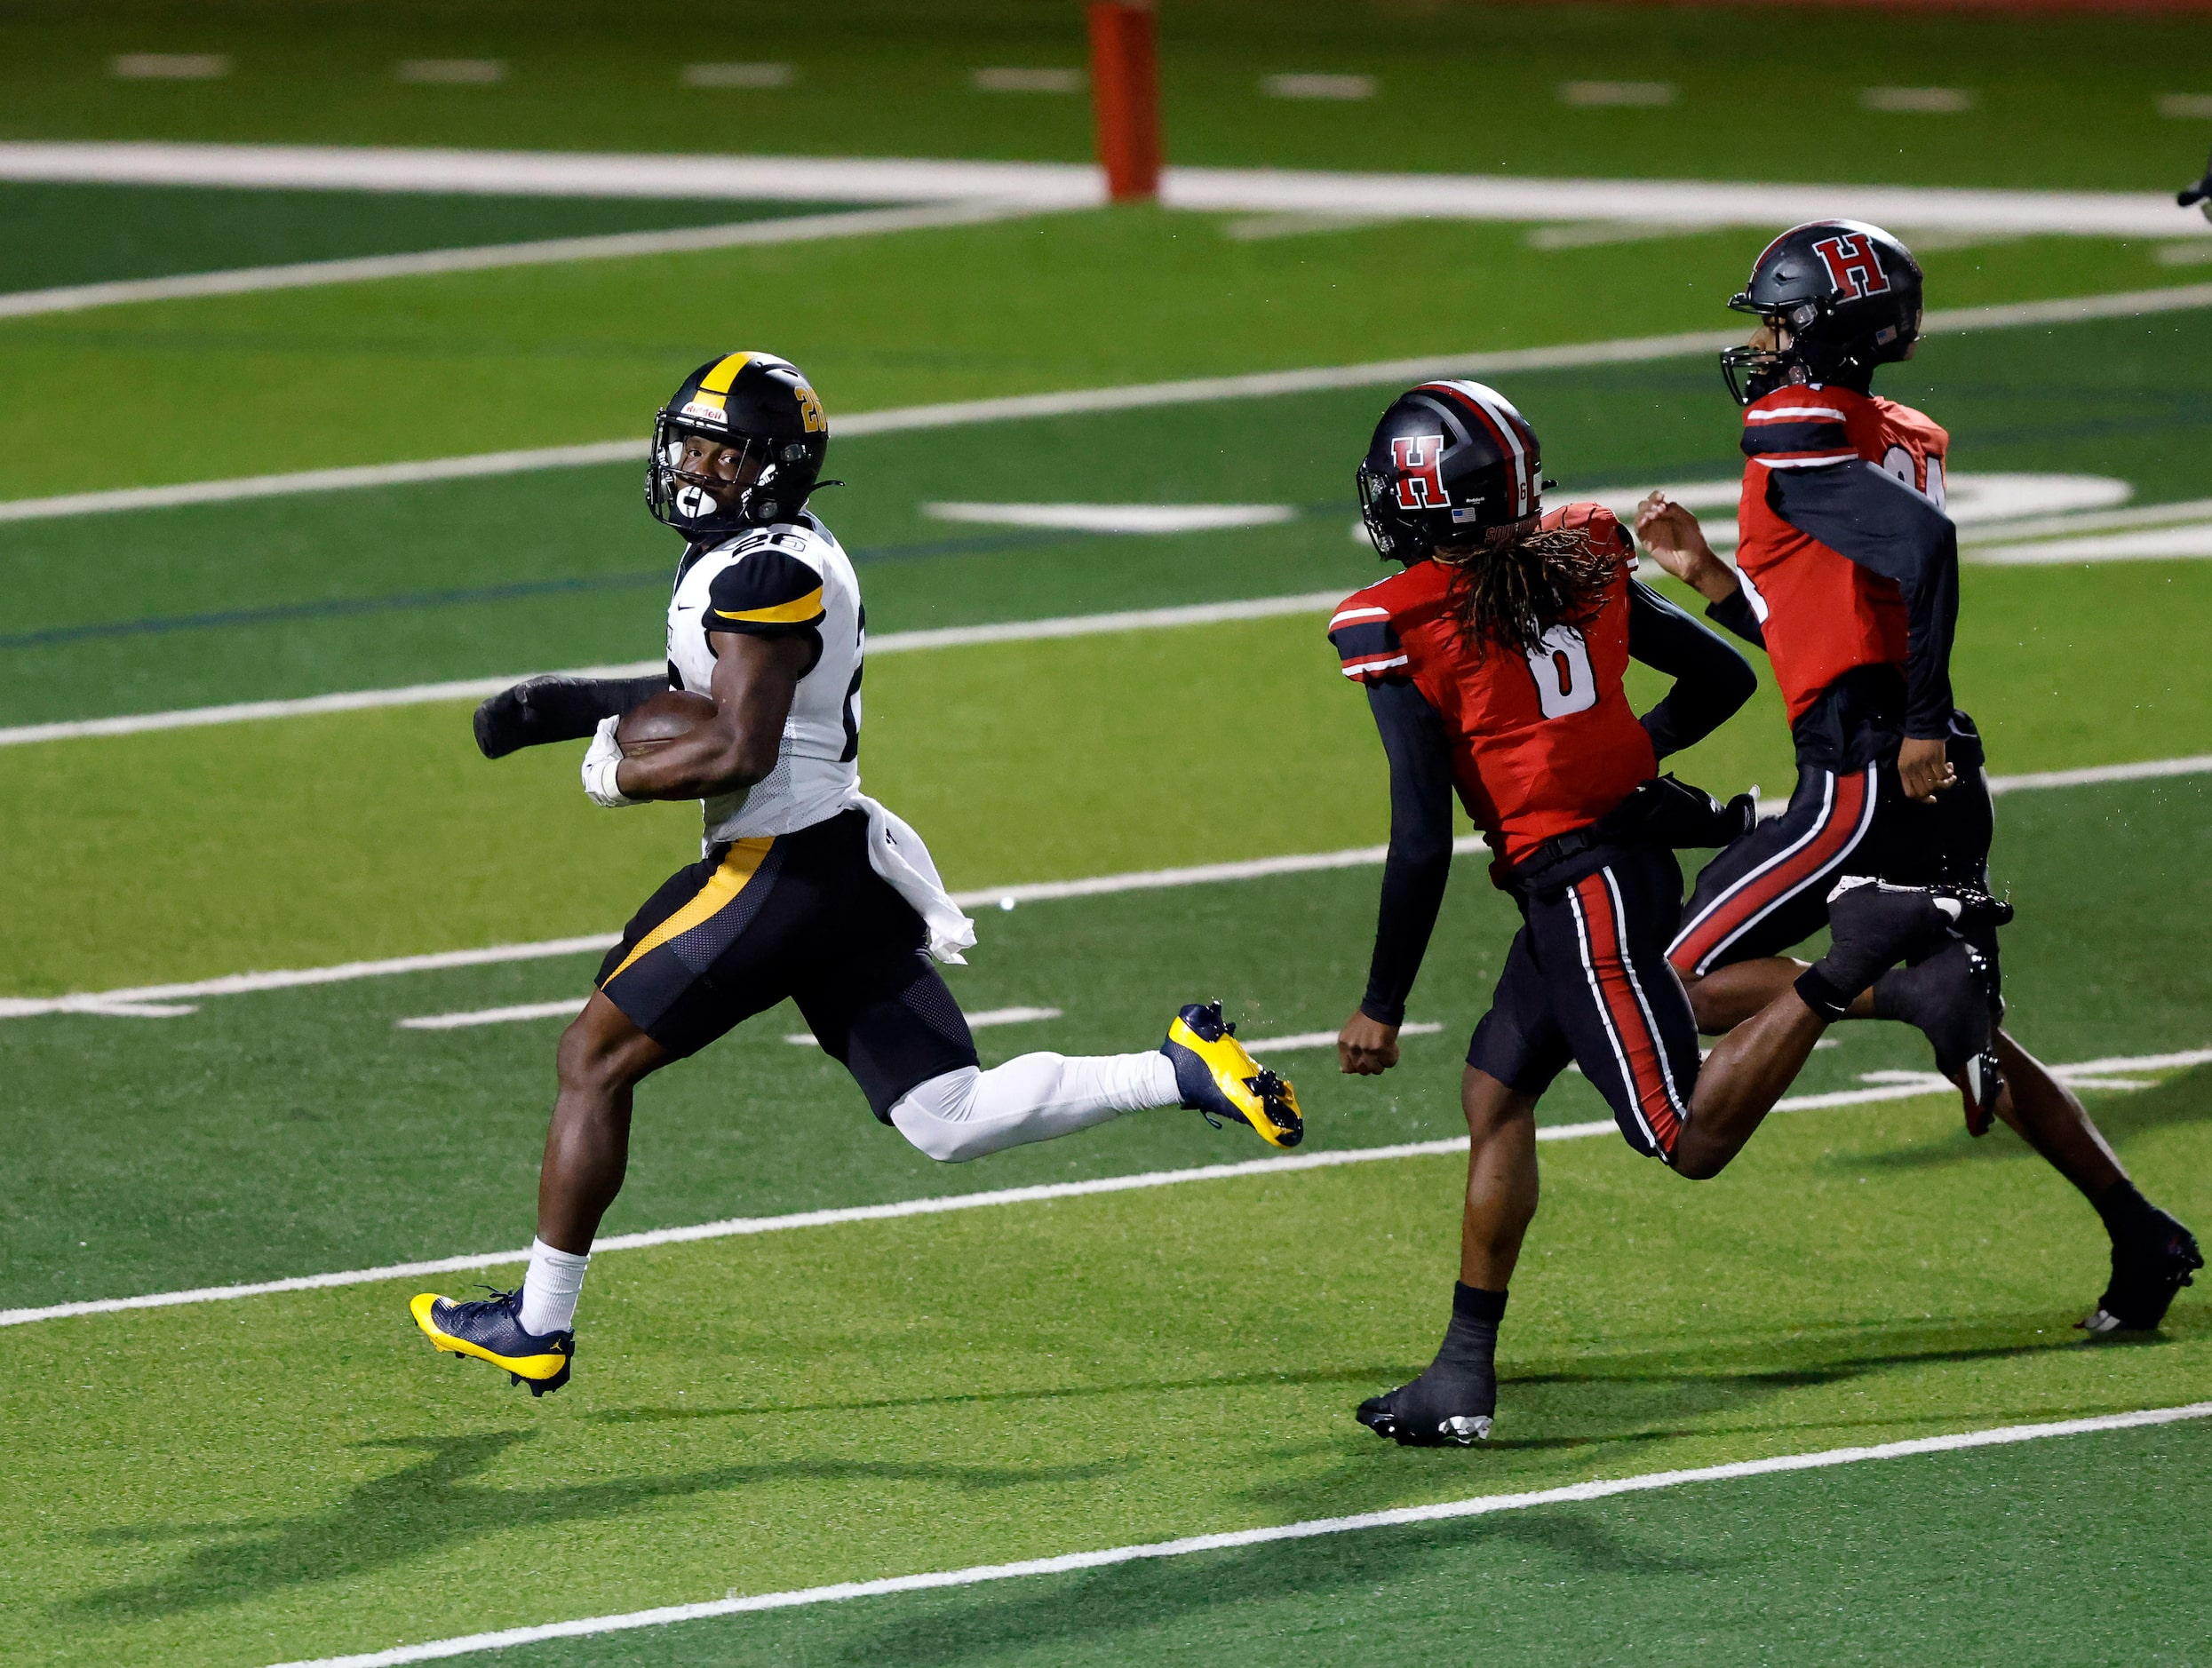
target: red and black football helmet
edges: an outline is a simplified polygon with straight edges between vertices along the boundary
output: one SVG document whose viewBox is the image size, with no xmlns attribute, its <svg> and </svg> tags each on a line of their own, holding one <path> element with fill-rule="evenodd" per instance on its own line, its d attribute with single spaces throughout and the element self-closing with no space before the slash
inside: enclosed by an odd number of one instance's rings
<svg viewBox="0 0 2212 1668">
<path fill-rule="evenodd" d="M 1415 386 L 1392 402 L 1379 422 L 1356 476 L 1363 519 L 1379 555 L 1409 564 L 1426 559 L 1440 545 L 1473 542 L 1489 529 L 1533 519 L 1540 513 L 1542 480 L 1540 443 L 1534 429 L 1509 401 L 1483 383 L 1441 379 Z"/>
<path fill-rule="evenodd" d="M 1729 300 L 1730 308 L 1755 315 L 1787 337 L 1785 348 L 1734 347 L 1720 355 L 1724 377 L 1738 403 L 1746 405 L 1782 385 L 1833 383 L 1866 393 L 1874 366 L 1909 358 L 1922 325 L 1922 271 L 1906 245 L 1884 230 L 1864 222 L 1837 219 L 1810 222 L 1790 229 L 1770 243 L 1755 262 L 1746 290 Z"/>
<path fill-rule="evenodd" d="M 697 541 L 798 517 L 818 483 L 831 434 L 822 405 L 803 373 L 789 361 L 765 353 L 740 352 L 719 355 L 689 375 L 657 415 L 644 492 L 654 518 Z M 682 466 L 684 441 L 697 434 L 739 451 L 741 472 L 752 471 L 750 483 L 727 509 L 711 489 L 721 484 L 688 473 Z"/>
</svg>

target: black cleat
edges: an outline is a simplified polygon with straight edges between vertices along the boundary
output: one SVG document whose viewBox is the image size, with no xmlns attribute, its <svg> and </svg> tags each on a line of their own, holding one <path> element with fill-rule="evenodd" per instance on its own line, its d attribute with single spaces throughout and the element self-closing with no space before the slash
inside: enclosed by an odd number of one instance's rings
<svg viewBox="0 0 2212 1668">
<path fill-rule="evenodd" d="M 1470 1446 L 1489 1438 L 1495 1412 L 1494 1379 L 1485 1394 L 1473 1374 L 1442 1374 L 1434 1367 L 1412 1382 L 1364 1402 L 1357 1410 L 1356 1418 L 1377 1434 L 1404 1446 Z"/>
<path fill-rule="evenodd" d="M 487 1299 L 463 1302 L 426 1292 L 410 1300 L 410 1309 L 420 1329 L 439 1350 L 482 1359 L 508 1371 L 513 1383 L 527 1385 L 535 1398 L 559 1389 L 569 1381 L 575 1345 L 573 1330 L 537 1336 L 524 1331 L 520 1322 L 521 1290 L 492 1292 Z"/>
<path fill-rule="evenodd" d="M 1902 886 L 1869 877 L 1845 877 L 1827 896 L 1832 941 L 1828 952 L 1799 979 L 1798 994 L 1831 1021 L 1844 1018 L 1856 997 L 1896 964 L 1931 955 L 1962 927 L 1982 932 L 2011 920 L 2012 906 L 1977 890 L 1958 886 Z"/>
<path fill-rule="evenodd" d="M 2193 1284 L 2193 1273 L 2206 1265 L 2196 1241 L 2186 1227 L 2164 1211 L 2152 1209 L 2137 1225 L 2113 1241 L 2111 1281 L 2096 1310 L 2077 1325 L 2094 1337 L 2122 1331 L 2147 1331 L 2158 1328 L 2179 1289 Z"/>
<path fill-rule="evenodd" d="M 1915 964 L 1883 973 L 1873 986 L 1876 1016 L 1906 1022 L 1920 1029 L 1933 1045 L 1937 1070 L 1961 1086 L 1967 1128 L 1973 1137 L 1984 1136 L 1991 1126 L 2003 1081 L 1992 1044 L 1994 1015 L 1998 1007 L 1995 968 L 1987 957 L 1963 939 L 1953 938 Z"/>
</svg>

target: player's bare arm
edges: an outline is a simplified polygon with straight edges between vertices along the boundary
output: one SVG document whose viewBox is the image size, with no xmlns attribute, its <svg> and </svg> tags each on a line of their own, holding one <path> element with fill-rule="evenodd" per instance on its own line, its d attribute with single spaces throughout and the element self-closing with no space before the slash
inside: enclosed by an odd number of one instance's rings
<svg viewBox="0 0 2212 1668">
<path fill-rule="evenodd" d="M 776 765 L 780 740 L 812 647 L 805 639 L 713 633 L 708 639 L 716 656 L 712 686 L 712 714 L 704 720 L 648 748 L 628 745 L 615 776 L 622 794 L 633 799 L 692 800 L 741 791 L 763 780 Z"/>
<path fill-rule="evenodd" d="M 1668 574 L 1695 590 L 1709 602 L 1723 602 L 1740 589 L 1737 574 L 1711 548 L 1694 513 L 1656 489 L 1638 504 L 1634 533 L 1645 552 Z"/>
<path fill-rule="evenodd" d="M 1341 1072 L 1349 1075 L 1379 1075 L 1397 1065 L 1399 1059 L 1399 1026 L 1372 1018 L 1357 1009 L 1340 1031 L 1337 1041 Z"/>
</svg>

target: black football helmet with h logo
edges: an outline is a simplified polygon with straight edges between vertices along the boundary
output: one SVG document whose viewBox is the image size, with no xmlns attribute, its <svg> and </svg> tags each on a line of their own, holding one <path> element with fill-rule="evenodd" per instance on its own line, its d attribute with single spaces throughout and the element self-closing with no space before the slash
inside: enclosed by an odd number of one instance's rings
<svg viewBox="0 0 2212 1668">
<path fill-rule="evenodd" d="M 1421 384 L 1398 397 L 1384 412 L 1356 475 L 1362 515 L 1371 539 L 1381 557 L 1410 564 L 1428 558 L 1438 546 L 1476 542 L 1489 529 L 1532 520 L 1541 513 L 1541 449 L 1534 429 L 1510 402 L 1484 384 L 1467 380 L 1441 380 Z"/>
<path fill-rule="evenodd" d="M 1776 347 L 1732 347 L 1720 355 L 1723 374 L 1732 395 L 1743 406 L 1784 385 L 1833 383 L 1867 393 L 1874 366 L 1909 358 L 1921 329 L 1923 274 L 1906 244 L 1876 226 L 1852 220 L 1823 220 L 1800 225 L 1777 237 L 1756 259 L 1747 288 L 1727 303 L 1731 309 L 1758 316 L 1778 334 Z"/>
<path fill-rule="evenodd" d="M 691 373 L 656 416 L 645 489 L 647 504 L 655 518 L 696 541 L 796 518 L 818 483 L 831 435 L 822 405 L 802 372 L 785 360 L 764 353 L 741 352 L 720 355 Z M 737 451 L 737 480 L 745 483 L 734 505 L 725 508 L 707 488 L 728 484 L 688 473 L 683 465 L 684 441 L 696 434 Z"/>
</svg>

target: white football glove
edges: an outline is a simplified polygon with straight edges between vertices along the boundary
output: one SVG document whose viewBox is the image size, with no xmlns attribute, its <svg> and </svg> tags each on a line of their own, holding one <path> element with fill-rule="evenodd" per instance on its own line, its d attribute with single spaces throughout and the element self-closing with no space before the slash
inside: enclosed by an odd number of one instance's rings
<svg viewBox="0 0 2212 1668">
<path fill-rule="evenodd" d="M 624 755 L 615 736 L 619 717 L 609 717 L 601 721 L 581 766 L 581 779 L 585 792 L 596 804 L 606 808 L 617 808 L 646 803 L 625 795 L 617 785 L 617 774 Z"/>
</svg>

